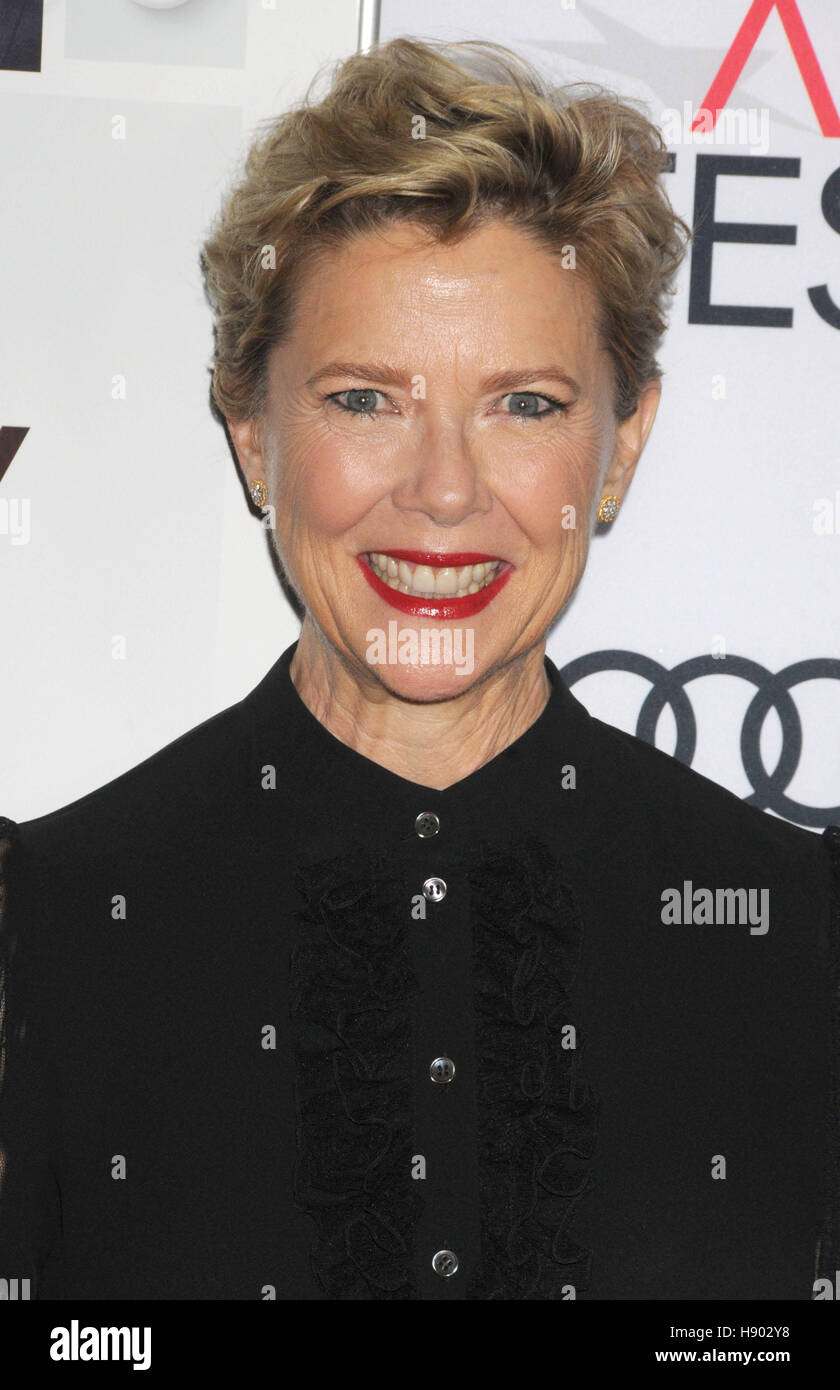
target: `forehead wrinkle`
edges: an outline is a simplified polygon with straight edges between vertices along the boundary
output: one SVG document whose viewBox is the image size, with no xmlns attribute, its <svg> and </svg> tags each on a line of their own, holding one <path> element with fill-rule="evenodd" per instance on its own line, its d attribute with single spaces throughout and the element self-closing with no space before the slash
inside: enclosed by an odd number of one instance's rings
<svg viewBox="0 0 840 1390">
<path fill-rule="evenodd" d="M 385 248 L 384 257 L 381 249 L 369 245 L 360 259 L 364 276 L 378 281 L 383 291 L 377 311 L 384 342 L 375 343 L 369 337 L 362 352 L 356 342 L 339 339 L 333 352 L 327 344 L 321 357 L 360 361 L 378 358 L 432 379 L 438 357 L 448 378 L 460 385 L 466 372 L 485 378 L 489 374 L 486 345 L 493 341 L 493 328 L 509 343 L 511 319 L 524 316 L 519 329 L 526 330 L 528 317 L 535 317 L 550 339 L 543 345 L 529 341 L 522 353 L 501 344 L 492 354 L 497 372 L 514 371 L 537 361 L 557 359 L 579 377 L 581 348 L 586 356 L 594 336 L 584 286 L 573 276 L 565 302 L 553 315 L 548 300 L 555 296 L 532 292 L 525 303 L 511 305 L 511 315 L 494 314 L 487 284 L 498 278 L 494 273 L 495 255 L 463 274 L 434 264 L 405 263 L 419 247 Z M 332 329 L 340 325 L 342 296 L 334 297 L 334 288 L 318 277 L 311 277 L 306 288 L 312 296 L 303 319 L 311 324 L 316 318 L 329 339 Z M 361 285 L 355 276 L 358 293 L 371 305 L 371 284 Z M 420 255 L 434 261 L 440 247 L 423 248 Z M 461 316 L 468 308 L 473 320 L 466 333 Z M 472 343 L 475 347 L 474 371 L 466 360 Z M 509 268 L 507 259 L 501 259 L 506 273 Z M 352 289 L 354 278 L 352 274 L 346 287 Z"/>
</svg>

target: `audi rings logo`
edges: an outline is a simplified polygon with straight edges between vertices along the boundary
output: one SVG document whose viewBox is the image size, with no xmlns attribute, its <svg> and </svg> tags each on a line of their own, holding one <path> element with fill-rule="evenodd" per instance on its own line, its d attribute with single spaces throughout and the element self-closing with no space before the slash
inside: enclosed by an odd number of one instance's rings
<svg viewBox="0 0 840 1390">
<path fill-rule="evenodd" d="M 803 735 L 800 717 L 790 691 L 802 683 L 818 679 L 840 679 L 840 659 L 814 658 L 793 663 L 776 674 L 749 658 L 729 655 L 721 659 L 708 654 L 683 661 L 670 670 L 649 656 L 622 650 L 606 650 L 583 655 L 566 665 L 559 673 L 568 687 L 588 676 L 609 670 L 629 672 L 650 681 L 652 686 L 641 705 L 635 735 L 654 747 L 658 721 L 664 707 L 670 704 L 676 724 L 677 738 L 673 756 L 690 767 L 696 750 L 697 725 L 686 687 L 690 682 L 709 675 L 739 676 L 757 688 L 744 714 L 740 744 L 743 767 L 754 792 L 744 799 L 747 804 L 772 811 L 783 818 L 813 828 L 840 821 L 840 805 L 819 808 L 805 805 L 787 796 L 786 790 L 800 762 Z M 782 731 L 782 748 L 776 768 L 769 773 L 762 762 L 759 739 L 769 709 L 776 708 Z"/>
</svg>

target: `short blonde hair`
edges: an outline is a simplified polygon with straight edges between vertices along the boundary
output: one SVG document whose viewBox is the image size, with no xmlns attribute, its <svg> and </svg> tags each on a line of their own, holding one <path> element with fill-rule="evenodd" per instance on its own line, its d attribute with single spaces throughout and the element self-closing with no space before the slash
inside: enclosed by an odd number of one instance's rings
<svg viewBox="0 0 840 1390">
<path fill-rule="evenodd" d="M 666 302 L 691 232 L 672 208 L 659 179 L 667 154 L 660 132 L 634 105 L 591 83 L 552 87 L 523 59 L 502 46 L 480 40 L 448 44 L 401 37 L 340 62 L 324 99 L 313 103 L 310 90 L 301 104 L 268 122 L 249 150 L 242 179 L 228 193 L 199 257 L 206 291 L 215 319 L 211 396 L 220 414 L 236 421 L 260 414 L 265 407 L 268 351 L 291 330 L 296 292 L 305 269 L 356 234 L 371 231 L 397 219 L 411 219 L 439 242 L 456 241 L 491 219 L 506 219 L 535 237 L 551 253 L 573 246 L 576 266 L 597 293 L 600 339 L 614 363 L 614 410 L 619 421 L 634 413 L 642 387 L 663 375 L 655 357 L 666 326 Z M 266 248 L 273 248 L 273 267 L 267 268 Z"/>
</svg>

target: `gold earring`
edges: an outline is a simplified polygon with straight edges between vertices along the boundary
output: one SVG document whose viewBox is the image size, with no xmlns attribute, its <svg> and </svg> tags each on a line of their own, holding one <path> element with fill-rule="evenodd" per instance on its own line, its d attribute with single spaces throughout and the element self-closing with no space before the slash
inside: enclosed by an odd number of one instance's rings
<svg viewBox="0 0 840 1390">
<path fill-rule="evenodd" d="M 597 517 L 600 522 L 612 522 L 617 514 L 621 504 L 621 499 L 615 496 L 611 496 L 601 499 L 598 510 Z"/>
<path fill-rule="evenodd" d="M 252 485 L 250 489 L 250 495 L 252 500 L 256 506 L 261 507 L 265 504 L 267 496 L 265 484 L 262 479 L 257 479 Z"/>
</svg>

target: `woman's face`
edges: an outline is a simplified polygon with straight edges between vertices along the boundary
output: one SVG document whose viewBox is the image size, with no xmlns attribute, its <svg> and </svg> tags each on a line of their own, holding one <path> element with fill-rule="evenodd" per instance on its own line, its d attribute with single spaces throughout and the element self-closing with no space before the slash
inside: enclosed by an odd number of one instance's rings
<svg viewBox="0 0 840 1390">
<path fill-rule="evenodd" d="M 405 698 L 437 700 L 457 695 L 538 645 L 580 581 L 601 496 L 624 494 L 655 413 L 659 389 L 648 388 L 635 415 L 619 426 L 614 418 L 612 363 L 595 338 L 595 299 L 582 277 L 519 230 L 497 221 L 450 248 L 431 244 L 418 227 L 404 223 L 359 236 L 306 273 L 290 336 L 270 353 L 267 409 L 257 421 L 228 422 L 248 482 L 263 477 L 274 513 L 276 550 L 308 616 L 357 678 L 376 681 Z"/>
</svg>

